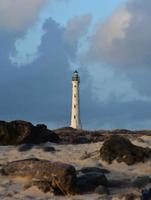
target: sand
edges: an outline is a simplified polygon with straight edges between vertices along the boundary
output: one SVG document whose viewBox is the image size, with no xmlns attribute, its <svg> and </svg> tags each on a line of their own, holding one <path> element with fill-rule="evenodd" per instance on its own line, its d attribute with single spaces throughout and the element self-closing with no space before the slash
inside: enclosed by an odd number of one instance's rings
<svg viewBox="0 0 151 200">
<path fill-rule="evenodd" d="M 134 179 L 135 177 L 144 175 L 151 176 L 151 161 L 130 166 L 128 166 L 124 163 L 118 163 L 115 161 L 110 165 L 100 159 L 99 154 L 99 150 L 103 142 L 99 142 L 97 143 L 77 145 L 58 145 L 51 143 L 47 143 L 42 145 L 38 145 L 27 151 L 22 151 L 24 152 L 19 151 L 19 147 L 15 146 L 0 146 L 0 166 L 8 162 L 18 160 L 29 158 L 35 158 L 44 159 L 52 161 L 59 161 L 71 164 L 78 170 L 83 167 L 102 167 L 109 170 L 112 173 L 106 174 L 106 175 L 109 180 L 119 180 L 126 183 Z M 108 196 L 103 196 L 96 194 L 88 194 L 80 196 L 62 197 L 54 196 L 49 193 L 45 194 L 39 190 L 35 186 L 28 189 L 24 189 L 24 185 L 28 183 L 28 180 L 22 179 L 13 179 L 6 177 L 0 176 L 0 200 L 35 200 L 33 199 L 41 200 L 45 200 L 49 199 L 56 200 L 82 200 L 86 199 L 88 200 L 111 199 L 115 200 L 118 199 L 122 199 L 122 195 L 132 192 L 140 195 L 140 191 L 135 189 L 128 186 L 124 187 L 110 188 L 111 195 L 107 197 Z M 140 138 L 132 141 L 134 144 L 145 147 L 151 147 L 151 136 L 141 136 Z M 52 146 L 57 150 L 54 152 L 45 152 L 41 146 Z M 89 154 L 88 159 L 84 156 Z"/>
</svg>

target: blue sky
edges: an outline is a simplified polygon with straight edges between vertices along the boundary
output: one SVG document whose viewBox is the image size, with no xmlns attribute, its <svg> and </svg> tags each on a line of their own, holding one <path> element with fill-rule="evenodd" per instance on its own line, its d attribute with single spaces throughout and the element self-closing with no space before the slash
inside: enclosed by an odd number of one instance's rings
<svg viewBox="0 0 151 200">
<path fill-rule="evenodd" d="M 103 20 L 105 18 L 111 15 L 111 14 L 118 6 L 122 5 L 125 0 L 114 0 L 108 1 L 104 0 L 98 1 L 100 0 L 89 0 L 85 1 L 77 0 L 71 0 L 66 3 L 62 2 L 63 3 L 57 2 L 53 4 L 55 5 L 50 5 L 46 10 L 48 9 L 48 11 L 47 11 L 50 15 L 52 17 L 59 23 L 63 24 L 64 26 L 68 21 L 69 19 L 75 16 L 79 16 L 87 14 L 91 14 L 93 18 L 93 21 L 96 22 L 101 19 Z"/>
<path fill-rule="evenodd" d="M 1 90 L 0 117 L 3 120 L 8 120 L 21 119 L 38 123 L 45 123 L 51 128 L 70 125 L 71 91 L 71 78 L 73 69 L 78 68 L 80 74 L 81 80 L 80 90 L 81 94 L 81 115 L 83 126 L 88 129 L 102 129 L 124 128 L 135 129 L 151 129 L 151 93 L 149 85 L 151 84 L 150 74 L 151 59 L 150 53 L 151 46 L 150 37 L 151 33 L 150 22 L 151 2 L 148 0 L 141 1 L 135 0 L 115 0 L 109 1 L 101 0 L 89 0 L 85 1 L 77 0 L 16 0 L 14 6 L 11 6 L 13 0 L 0 0 L 0 40 L 1 44 L 0 51 L 0 92 Z"/>
</svg>

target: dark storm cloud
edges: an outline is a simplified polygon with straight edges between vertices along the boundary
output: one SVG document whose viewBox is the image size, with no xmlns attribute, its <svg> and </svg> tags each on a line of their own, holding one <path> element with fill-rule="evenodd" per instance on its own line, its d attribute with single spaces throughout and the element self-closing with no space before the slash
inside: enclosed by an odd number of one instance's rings
<svg viewBox="0 0 151 200">
<path fill-rule="evenodd" d="M 70 81 L 71 75 L 69 70 L 69 66 L 68 59 L 74 56 L 74 51 L 63 42 L 62 35 L 64 30 L 60 27 L 55 22 L 50 19 L 46 23 L 44 27 L 46 33 L 43 39 L 42 44 L 39 50 L 40 56 L 35 62 L 31 64 L 26 67 L 21 68 L 17 68 L 17 66 L 11 64 L 8 58 L 10 50 L 13 48 L 14 41 L 16 37 L 12 35 L 1 34 L 0 39 L 2 45 L 0 49 L 1 55 L 0 91 L 1 91 L 0 115 L 2 119 L 5 118 L 11 119 L 18 118 L 23 118 L 31 120 L 38 120 L 45 121 L 50 119 L 50 121 L 67 121 L 69 113 L 70 87 Z"/>
</svg>

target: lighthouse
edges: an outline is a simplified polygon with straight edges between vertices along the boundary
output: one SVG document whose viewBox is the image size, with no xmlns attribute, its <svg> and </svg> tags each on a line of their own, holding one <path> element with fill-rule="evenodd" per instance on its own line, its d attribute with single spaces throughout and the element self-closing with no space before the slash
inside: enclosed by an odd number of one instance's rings
<svg viewBox="0 0 151 200">
<path fill-rule="evenodd" d="M 71 125 L 69 125 L 73 128 L 77 129 L 81 129 L 82 127 L 80 117 L 80 97 L 79 92 L 80 78 L 78 74 L 78 71 L 74 71 L 72 78 L 72 100 L 71 115 Z"/>
</svg>

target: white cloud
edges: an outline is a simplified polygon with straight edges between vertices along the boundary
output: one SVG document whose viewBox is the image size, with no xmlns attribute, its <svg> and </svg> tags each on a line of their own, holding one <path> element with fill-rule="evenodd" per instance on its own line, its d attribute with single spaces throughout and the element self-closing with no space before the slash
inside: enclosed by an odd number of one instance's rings
<svg viewBox="0 0 151 200">
<path fill-rule="evenodd" d="M 93 65 L 93 69 L 90 65 L 88 68 L 89 72 L 91 76 L 93 97 L 98 101 L 100 102 L 107 103 L 112 101 L 121 102 L 126 103 L 124 102 L 139 101 L 137 100 L 146 102 L 151 101 L 151 97 L 146 96 L 139 93 L 136 88 L 134 88 L 132 80 L 129 79 L 126 74 L 116 69 L 111 69 L 110 67 L 98 65 Z"/>
<path fill-rule="evenodd" d="M 131 68 L 146 66 L 151 66 L 151 58 L 150 54 L 151 42 L 150 38 L 151 32 L 150 20 L 151 6 L 151 1 L 147 0 L 143 1 L 131 0 L 122 7 L 118 9 L 106 20 L 102 23 L 98 23 L 95 33 L 91 38 L 90 43 L 90 47 L 88 57 L 95 62 L 103 62 L 116 66 L 121 67 L 125 66 Z"/>
<path fill-rule="evenodd" d="M 70 43 L 68 44 L 73 44 L 79 40 L 80 39 L 87 34 L 91 21 L 91 15 L 89 14 L 87 15 L 81 16 L 77 16 L 71 19 L 67 24 L 66 29 L 64 34 L 64 38 L 66 42 Z"/>
<path fill-rule="evenodd" d="M 123 7 L 116 12 L 110 17 L 102 24 L 102 23 L 98 25 L 98 27 L 96 35 L 94 37 L 94 41 L 98 48 L 102 45 L 108 47 L 112 46 L 115 39 L 124 39 L 126 36 L 125 30 L 129 27 L 130 19 L 131 21 L 131 16 L 129 12 L 127 11 L 125 7 Z"/>
<path fill-rule="evenodd" d="M 19 30 L 29 25 L 35 21 L 38 15 L 40 10 L 41 10 L 42 6 L 44 6 L 47 1 L 48 0 L 0 0 L 0 27 L 8 29 Z"/>
</svg>

